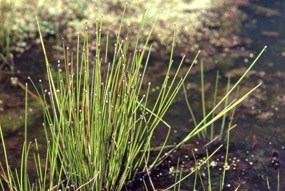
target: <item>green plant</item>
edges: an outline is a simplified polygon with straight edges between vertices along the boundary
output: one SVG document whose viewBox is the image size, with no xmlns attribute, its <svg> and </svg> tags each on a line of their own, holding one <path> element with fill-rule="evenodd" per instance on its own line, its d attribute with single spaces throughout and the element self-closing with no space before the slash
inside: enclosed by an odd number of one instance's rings
<svg viewBox="0 0 285 191">
<path fill-rule="evenodd" d="M 128 37 L 122 38 L 121 30 L 124 26 L 123 19 L 116 34 L 117 39 L 114 49 L 114 54 L 109 57 L 108 52 L 108 34 L 103 42 L 102 21 L 96 22 L 96 49 L 94 57 L 90 57 L 88 35 L 84 34 L 83 45 L 78 34 L 76 53 L 69 52 L 64 46 L 63 64 L 58 65 L 57 71 L 50 65 L 38 22 L 38 24 L 46 65 L 48 84 L 48 88 L 35 89 L 41 98 L 45 118 L 44 125 L 47 144 L 44 165 L 41 158 L 37 141 L 28 144 L 27 135 L 27 121 L 25 127 L 25 141 L 23 147 L 20 171 L 12 171 L 7 155 L 5 154 L 6 169 L 1 168 L 0 173 L 3 178 L 0 183 L 3 189 L 5 181 L 9 190 L 53 190 L 57 189 L 66 190 L 74 189 L 79 190 L 120 190 L 132 180 L 138 172 L 147 172 L 153 169 L 175 149 L 202 131 L 237 105 L 249 95 L 255 88 L 247 94 L 231 103 L 215 117 L 206 122 L 211 112 L 206 116 L 204 121 L 198 124 L 191 133 L 169 152 L 162 156 L 170 131 L 170 126 L 164 121 L 163 117 L 189 74 L 193 64 L 189 68 L 186 74 L 182 79 L 178 79 L 178 73 L 183 63 L 182 59 L 174 76 L 170 79 L 169 75 L 173 64 L 172 58 L 175 44 L 175 37 L 173 41 L 167 73 L 154 104 L 149 103 L 151 83 L 144 85 L 143 81 L 150 55 L 149 46 L 149 39 L 155 25 L 151 28 L 148 36 L 144 43 L 143 49 L 138 47 L 141 42 L 140 35 L 144 29 L 142 24 L 137 35 L 136 46 L 130 54 Z M 154 159 L 150 160 L 152 144 L 151 142 L 154 131 L 159 123 L 163 123 L 167 129 L 167 135 Z M 34 158 L 37 177 L 34 183 L 30 180 L 28 169 L 28 158 L 31 147 L 35 148 Z M 172 187 L 178 184 L 189 176 L 189 174 L 176 183 Z M 4 138 L 1 132 L 3 147 L 5 152 Z M 224 99 L 214 107 L 213 111 L 221 104 Z M 230 95 L 231 89 L 226 97 Z M 107 60 L 111 58 L 111 63 Z"/>
<path fill-rule="evenodd" d="M 215 84 L 214 94 L 213 99 L 213 103 L 212 105 L 213 107 L 207 114 L 205 101 L 204 80 L 203 63 L 201 63 L 201 98 L 202 112 L 203 116 L 202 120 L 198 123 L 195 115 L 191 107 L 190 103 L 188 99 L 188 94 L 186 89 L 184 86 L 184 95 L 188 109 L 193 120 L 195 128 L 194 128 L 193 132 L 188 135 L 185 139 L 191 138 L 193 133 L 198 133 L 199 137 L 206 138 L 208 135 L 211 140 L 217 139 L 221 140 L 224 133 L 226 123 L 225 122 L 228 114 L 230 120 L 229 124 L 233 123 L 234 117 L 234 108 L 247 98 L 249 94 L 259 87 L 261 83 L 251 89 L 249 92 L 242 96 L 238 95 L 239 90 L 239 86 L 241 82 L 252 68 L 263 53 L 266 49 L 266 45 L 258 55 L 248 68 L 232 87 L 230 87 L 230 78 L 228 79 L 227 88 L 225 95 L 221 99 L 221 100 L 217 102 L 217 93 L 219 81 L 219 73 L 217 73 Z M 236 91 L 235 99 L 229 102 L 229 97 L 233 91 Z M 215 126 L 215 121 L 220 118 L 222 119 L 220 127 Z M 210 125 L 210 133 L 206 127 Z M 220 112 L 218 112 L 218 108 L 222 108 Z M 233 112 L 229 115 L 229 111 Z"/>
<path fill-rule="evenodd" d="M 2 0 L 0 3 L 0 72 L 2 68 L 3 67 L 7 65 L 8 65 L 11 70 L 13 71 L 13 56 L 11 52 L 11 45 L 12 33 L 13 15 L 14 1 L 12 0 Z"/>
<path fill-rule="evenodd" d="M 144 48 L 140 51 L 136 46 L 131 58 L 128 54 L 128 41 L 121 38 L 119 29 L 112 63 L 104 63 L 101 59 L 101 32 L 102 23 L 97 22 L 97 30 L 96 42 L 97 46 L 94 65 L 90 67 L 88 47 L 88 37 L 85 37 L 82 54 L 79 53 L 80 47 L 78 38 L 76 62 L 65 57 L 64 67 L 65 73 L 59 69 L 58 75 L 55 80 L 45 52 L 49 84 L 48 97 L 43 99 L 49 99 L 52 111 L 48 109 L 47 101 L 44 102 L 46 120 L 45 125 L 50 132 L 46 139 L 52 140 L 51 150 L 56 152 L 60 161 L 60 167 L 55 167 L 55 177 L 64 173 L 66 184 L 72 184 L 76 188 L 80 188 L 84 190 L 121 190 L 126 183 L 133 178 L 138 170 L 145 171 L 144 166 L 151 165 L 149 161 L 152 135 L 159 122 L 163 122 L 168 128 L 167 140 L 170 128 L 162 119 L 186 77 L 176 84 L 176 75 L 171 81 L 166 77 L 160 93 L 153 108 L 149 109 L 148 99 L 150 90 L 150 83 L 148 84 L 144 95 L 142 95 L 143 81 L 149 56 L 147 54 L 147 61 L 141 72 L 142 64 L 149 38 L 145 42 Z M 153 162 L 153 165 L 162 152 L 162 149 Z M 50 182 L 49 189 L 54 185 Z M 172 62 L 168 65 L 170 70 Z M 139 34 L 137 44 L 139 44 Z"/>
<path fill-rule="evenodd" d="M 123 26 L 123 21 L 118 31 L 114 54 L 111 63 L 103 62 L 107 60 L 108 48 L 108 36 L 107 36 L 105 59 L 102 59 L 101 41 L 102 37 L 101 33 L 102 23 L 98 21 L 96 27 L 96 51 L 93 64 L 90 63 L 88 34 L 84 38 L 84 42 L 81 47 L 79 35 L 77 42 L 77 51 L 75 57 L 67 51 L 64 52 L 64 71 L 59 67 L 55 78 L 48 59 L 40 32 L 46 64 L 49 88 L 45 91 L 37 90 L 42 100 L 45 118 L 44 124 L 46 135 L 47 145 L 46 158 L 44 168 L 42 166 L 39 154 L 35 154 L 35 163 L 38 179 L 34 184 L 30 183 L 27 168 L 27 158 L 30 147 L 26 140 L 23 147 L 23 156 L 20 173 L 15 172 L 14 176 L 8 164 L 8 158 L 6 158 L 8 180 L 5 179 L 10 190 L 28 190 L 37 189 L 41 190 L 59 188 L 66 189 L 72 185 L 77 189 L 88 190 L 121 190 L 135 175 L 139 171 L 145 171 L 147 166 L 153 167 L 162 153 L 162 149 L 151 163 L 149 163 L 152 134 L 159 123 L 164 123 L 168 129 L 167 136 L 163 145 L 165 145 L 170 131 L 170 126 L 162 119 L 183 83 L 187 75 L 182 80 L 177 80 L 177 74 L 183 62 L 183 58 L 174 77 L 170 80 L 169 73 L 173 64 L 172 57 L 174 49 L 174 40 L 167 74 L 155 103 L 152 108 L 148 102 L 151 84 L 144 86 L 143 81 L 150 54 L 146 52 L 151 33 L 155 26 L 151 30 L 143 48 L 139 50 L 140 34 L 144 29 L 140 28 L 138 33 L 136 45 L 133 53 L 129 55 L 128 38 L 122 39 L 120 31 Z M 38 149 L 37 142 L 35 142 L 36 151 Z M 147 58 L 144 64 L 143 58 Z"/>
<path fill-rule="evenodd" d="M 228 78 L 226 93 L 224 97 L 217 103 L 217 97 L 219 77 L 219 72 L 216 76 L 213 104 L 213 109 L 206 115 L 205 93 L 203 63 L 201 63 L 201 101 L 203 120 L 199 123 L 198 123 L 188 99 L 187 91 L 184 85 L 183 87 L 185 100 L 194 124 L 194 130 L 190 134 L 186 136 L 184 140 L 185 142 L 193 137 L 191 134 L 197 129 L 198 132 L 195 133 L 201 138 L 209 138 L 210 140 L 209 144 L 210 144 L 218 139 L 221 141 L 225 132 L 226 132 L 226 149 L 225 153 L 223 169 L 222 174 L 219 179 L 220 183 L 219 186 L 219 190 L 223 190 L 226 176 L 226 172 L 228 167 L 228 158 L 230 139 L 230 132 L 236 125 L 233 124 L 235 111 L 235 107 L 245 99 L 246 99 L 249 94 L 262 84 L 259 84 L 255 87 L 249 92 L 243 96 L 239 98 L 239 85 L 240 83 L 254 65 L 259 58 L 263 53 L 266 48 L 265 46 L 256 58 L 245 72 L 235 84 L 230 89 L 230 78 Z M 207 152 L 207 156 L 203 163 L 206 163 L 207 171 L 207 179 L 205 184 L 201 175 L 200 168 L 195 170 L 195 177 L 193 185 L 193 190 L 196 190 L 196 186 L 199 180 L 203 190 L 213 190 L 212 183 L 211 166 L 209 162 L 211 157 L 209 157 L 209 153 Z M 236 91 L 235 99 L 229 103 L 229 96 L 235 89 Z M 221 124 L 217 130 L 214 122 L 221 118 Z M 184 177 L 180 175 L 180 179 L 175 185 L 194 173 L 192 172 Z M 223 106 L 222 112 L 216 112 L 217 109 Z M 229 117 L 229 121 L 226 125 L 226 117 Z M 178 148 L 183 141 L 182 141 L 174 148 Z M 210 131 L 209 133 L 208 129 L 204 127 L 210 126 Z M 194 155 L 195 163 L 197 162 Z M 267 179 L 268 186 L 269 188 L 269 183 Z M 225 126 L 227 128 L 225 131 Z"/>
</svg>

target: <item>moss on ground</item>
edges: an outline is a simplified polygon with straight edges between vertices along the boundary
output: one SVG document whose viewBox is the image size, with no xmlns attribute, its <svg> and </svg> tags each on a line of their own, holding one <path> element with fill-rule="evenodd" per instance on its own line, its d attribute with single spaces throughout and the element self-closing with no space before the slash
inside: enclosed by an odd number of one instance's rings
<svg viewBox="0 0 285 191">
<path fill-rule="evenodd" d="M 145 22 L 146 26 L 142 36 L 146 36 L 149 32 L 150 27 L 153 23 L 154 17 L 160 12 L 159 20 L 151 40 L 153 43 L 153 56 L 160 60 L 167 60 L 170 51 L 174 27 L 177 33 L 175 57 L 181 57 L 182 54 L 186 54 L 186 61 L 190 63 L 198 50 L 203 50 L 201 56 L 207 64 L 205 69 L 212 69 L 215 62 L 224 61 L 226 57 L 230 57 L 229 49 L 235 49 L 236 46 L 247 42 L 238 36 L 240 20 L 245 16 L 232 1 L 219 0 L 214 2 L 209 0 L 183 0 L 151 1 L 137 0 L 129 3 L 125 16 L 124 21 L 126 25 L 122 30 L 127 30 L 126 26 L 130 26 L 131 28 L 129 37 L 135 39 L 141 20 L 143 14 L 145 13 Z M 60 40 L 62 36 L 70 42 L 74 40 L 78 31 L 84 31 L 87 21 L 91 38 L 97 20 L 102 18 L 104 24 L 103 33 L 109 32 L 111 39 L 115 39 L 115 34 L 119 27 L 121 16 L 125 5 L 125 1 L 104 0 L 94 1 L 65 0 L 57 1 L 16 0 L 14 11 L 15 11 L 13 25 L 14 51 L 22 53 L 31 46 L 31 40 L 33 41 L 37 38 L 38 34 L 35 22 L 35 15 L 42 21 L 42 30 L 45 35 L 55 37 Z"/>
</svg>

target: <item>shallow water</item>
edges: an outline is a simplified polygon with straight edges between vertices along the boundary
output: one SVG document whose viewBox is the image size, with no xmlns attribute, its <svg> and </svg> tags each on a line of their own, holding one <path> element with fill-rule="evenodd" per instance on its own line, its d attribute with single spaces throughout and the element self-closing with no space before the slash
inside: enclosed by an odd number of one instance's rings
<svg viewBox="0 0 285 191">
<path fill-rule="evenodd" d="M 248 7 L 245 10 L 249 17 L 243 25 L 242 29 L 243 34 L 249 37 L 254 41 L 250 49 L 257 51 L 261 49 L 264 45 L 268 45 L 267 53 L 263 55 L 263 58 L 256 67 L 258 69 L 262 69 L 268 72 L 285 71 L 284 58 L 285 60 L 285 28 L 284 24 L 285 18 L 285 5 L 284 1 L 280 0 L 271 1 L 261 0 L 253 1 L 254 4 L 267 8 L 271 9 L 275 11 L 280 14 L 277 16 L 266 16 L 262 14 L 255 13 L 253 8 Z"/>
<path fill-rule="evenodd" d="M 247 67 L 264 46 L 268 46 L 266 51 L 261 57 L 254 67 L 250 77 L 246 78 L 242 87 L 251 87 L 259 82 L 263 82 L 263 84 L 256 94 L 248 99 L 244 105 L 237 109 L 235 122 L 238 126 L 231 132 L 231 144 L 229 154 L 231 158 L 239 158 L 240 160 L 238 167 L 231 166 L 225 182 L 225 190 L 233 190 L 237 188 L 240 190 L 277 190 L 277 177 L 280 172 L 280 190 L 285 190 L 285 88 L 285 67 L 284 63 L 285 59 L 285 2 L 281 0 L 272 1 L 265 0 L 253 1 L 246 7 L 242 8 L 248 15 L 247 19 L 240 23 L 242 36 L 252 39 L 252 44 L 247 47 L 239 47 L 240 49 L 247 50 L 253 53 L 248 59 L 240 59 L 234 64 L 234 68 Z M 170 116 L 166 116 L 168 120 L 173 127 L 176 134 L 174 141 L 182 140 L 193 124 L 189 123 L 190 115 L 185 106 L 182 102 L 180 105 L 174 106 Z M 201 107 L 197 102 L 197 98 L 193 97 L 193 105 L 195 110 L 201 113 Z M 213 71 L 206 73 L 206 81 L 213 81 Z M 213 158 L 215 160 L 223 155 L 223 151 Z M 185 183 L 190 185 L 192 181 Z M 159 132 L 160 135 L 164 132 Z"/>
<path fill-rule="evenodd" d="M 285 59 L 285 2 L 282 0 L 269 1 L 265 0 L 259 0 L 251 2 L 256 5 L 261 6 L 277 12 L 280 15 L 274 16 L 266 16 L 263 14 L 258 14 L 250 5 L 245 11 L 249 16 L 242 28 L 243 29 L 242 33 L 252 39 L 253 43 L 250 49 L 257 53 L 264 45 L 268 46 L 267 50 L 255 67 L 258 70 L 265 71 L 264 84 L 267 97 L 265 99 L 266 105 L 264 109 L 272 113 L 272 116 L 266 120 L 262 120 L 256 123 L 256 121 L 249 119 L 248 122 L 244 122 L 243 128 L 239 132 L 240 137 L 244 140 L 244 138 L 249 139 L 251 143 L 254 142 L 250 137 L 255 135 L 257 137 L 258 145 L 257 149 L 263 150 L 265 155 L 272 155 L 272 152 L 276 152 L 279 154 L 280 166 L 280 180 L 281 186 L 280 190 L 285 190 L 285 148 L 284 150 L 285 142 L 285 119 L 284 110 L 285 102 L 284 97 L 285 93 L 284 86 L 284 77 L 285 67 L 284 63 Z M 275 101 L 281 97 L 283 101 Z M 284 76 L 280 78 L 271 76 L 280 76 Z M 251 129 L 250 133 L 245 129 Z"/>
</svg>

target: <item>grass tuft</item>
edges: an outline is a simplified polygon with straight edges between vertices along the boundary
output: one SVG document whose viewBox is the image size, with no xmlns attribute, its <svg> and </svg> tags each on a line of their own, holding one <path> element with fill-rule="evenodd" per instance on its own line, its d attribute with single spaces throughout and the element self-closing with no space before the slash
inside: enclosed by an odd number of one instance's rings
<svg viewBox="0 0 285 191">
<path fill-rule="evenodd" d="M 109 37 L 102 34 L 103 21 L 97 20 L 95 30 L 95 36 L 96 47 L 95 52 L 89 53 L 89 44 L 88 31 L 82 36 L 78 34 L 76 52 L 71 52 L 63 45 L 63 58 L 55 69 L 50 63 L 48 53 L 45 48 L 39 22 L 38 28 L 46 65 L 48 88 L 41 87 L 37 90 L 44 113 L 44 127 L 46 139 L 45 157 L 39 154 L 39 146 L 36 139 L 33 143 L 28 143 L 27 136 L 27 119 L 25 127 L 25 141 L 23 145 L 20 170 L 13 171 L 9 165 L 9 160 L 6 153 L 3 135 L 0 131 L 5 157 L 6 166 L 0 165 L 0 174 L 4 180 L 0 179 L 0 186 L 4 189 L 4 182 L 9 190 L 98 190 L 122 190 L 139 172 L 147 174 L 167 157 L 174 150 L 199 133 L 206 132 L 206 128 L 219 119 L 249 96 L 259 85 L 240 98 L 226 105 L 221 112 L 213 117 L 213 112 L 224 102 L 237 85 L 230 89 L 223 99 L 208 114 L 203 110 L 204 120 L 197 124 L 192 132 L 187 135 L 183 140 L 167 153 L 162 155 L 170 133 L 171 128 L 163 118 L 181 88 L 197 58 L 198 53 L 184 77 L 180 78 L 178 74 L 183 64 L 184 56 L 170 79 L 170 71 L 172 71 L 175 37 L 173 40 L 167 72 L 154 103 L 149 103 L 151 92 L 151 83 L 144 84 L 144 78 L 150 57 L 151 47 L 150 38 L 157 21 L 157 16 L 152 22 L 154 23 L 143 43 L 140 37 L 146 28 L 144 17 L 137 34 L 136 45 L 133 51 L 129 49 L 128 34 L 123 39 L 121 32 L 124 26 L 124 13 L 121 19 L 121 23 L 116 34 L 116 42 L 114 46 L 108 44 Z M 156 155 L 151 160 L 152 142 L 153 133 L 161 122 L 166 128 L 166 136 Z M 28 158 L 32 146 L 35 147 L 34 160 L 37 177 L 36 181 L 31 180 L 28 173 Z M 179 187 L 181 182 L 191 175 L 194 171 L 184 177 L 180 176 L 179 180 L 167 189 Z M 27 98 L 28 86 L 26 86 L 26 120 L 28 115 L 27 108 Z M 203 164 L 207 162 L 220 147 L 209 155 Z M 108 47 L 112 47 L 114 51 L 112 55 L 108 55 Z M 46 158 L 43 163 L 42 157 Z M 202 77 L 202 87 L 204 82 Z"/>
</svg>

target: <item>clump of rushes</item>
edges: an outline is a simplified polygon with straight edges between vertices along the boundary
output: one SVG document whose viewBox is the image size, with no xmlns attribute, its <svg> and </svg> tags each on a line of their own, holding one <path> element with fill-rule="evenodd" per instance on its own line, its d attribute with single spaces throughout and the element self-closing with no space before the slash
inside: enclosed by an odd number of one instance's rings
<svg viewBox="0 0 285 191">
<path fill-rule="evenodd" d="M 123 17 L 122 22 L 117 32 L 117 39 L 114 49 L 114 53 L 111 57 L 112 61 L 108 63 L 108 35 L 106 44 L 102 44 L 102 21 L 96 22 L 96 47 L 95 56 L 90 58 L 88 34 L 84 36 L 84 42 L 81 46 L 80 34 L 77 40 L 77 50 L 75 54 L 69 53 L 64 47 L 64 61 L 62 65 L 58 64 L 58 70 L 55 75 L 49 62 L 40 31 L 40 33 L 46 64 L 48 83 L 48 90 L 38 90 L 43 106 L 45 119 L 44 124 L 47 142 L 46 162 L 43 169 L 39 155 L 35 155 L 36 168 L 38 177 L 35 184 L 30 184 L 27 170 L 23 169 L 23 174 L 17 177 L 15 181 L 8 179 L 9 190 L 29 190 L 33 189 L 46 190 L 60 189 L 67 190 L 71 188 L 83 190 L 120 190 L 135 176 L 138 171 L 145 171 L 152 168 L 162 154 L 162 150 L 169 136 L 170 126 L 164 121 L 163 117 L 185 80 L 187 75 L 181 79 L 177 74 L 183 63 L 182 58 L 175 76 L 170 79 L 169 74 L 173 63 L 172 59 L 175 39 L 173 43 L 168 70 L 155 103 L 151 107 L 148 100 L 152 84 L 142 85 L 150 54 L 148 42 L 155 25 L 151 28 L 148 36 L 144 43 L 143 48 L 139 48 L 141 33 L 144 29 L 142 24 L 138 32 L 136 45 L 132 53 L 129 52 L 128 37 L 122 38 L 121 30 L 123 26 Z M 150 163 L 151 141 L 153 133 L 159 123 L 164 123 L 168 132 L 161 149 Z M 26 146 L 23 152 L 28 152 L 30 146 Z M 187 74 L 191 71 L 189 67 Z"/>
<path fill-rule="evenodd" d="M 127 183 L 133 179 L 138 172 L 149 172 L 173 151 L 194 136 L 201 132 L 208 126 L 234 107 L 247 97 L 250 92 L 238 100 L 232 102 L 216 116 L 205 123 L 201 121 L 183 140 L 167 153 L 162 155 L 165 146 L 170 132 L 170 126 L 164 121 L 163 117 L 183 84 L 193 65 L 191 65 L 183 78 L 177 77 L 183 62 L 183 57 L 173 77 L 169 77 L 173 62 L 172 57 L 174 51 L 175 37 L 173 41 L 168 70 L 159 92 L 153 104 L 148 103 L 151 88 L 151 84 L 144 85 L 143 82 L 150 55 L 149 41 L 157 19 L 154 20 L 154 24 L 150 30 L 142 48 L 140 36 L 144 29 L 143 23 L 138 30 L 135 46 L 132 52 L 129 48 L 128 36 L 123 38 L 121 32 L 124 20 L 122 15 L 122 21 L 116 33 L 117 38 L 113 55 L 108 55 L 108 33 L 105 38 L 106 42 L 102 42 L 103 37 L 102 30 L 102 21 L 96 21 L 96 48 L 95 55 L 91 57 L 89 51 L 89 43 L 88 34 L 84 36 L 83 45 L 78 34 L 76 53 L 70 53 L 64 46 L 64 63 L 58 65 L 58 71 L 54 72 L 50 64 L 39 27 L 40 36 L 46 64 L 48 83 L 48 89 L 37 89 L 43 107 L 45 120 L 44 126 L 47 143 L 44 165 L 38 152 L 35 152 L 34 156 L 37 179 L 32 184 L 28 174 L 28 154 L 32 145 L 39 152 L 39 148 L 36 139 L 34 144 L 27 142 L 27 132 L 25 136 L 20 171 L 12 172 L 7 155 L 5 154 L 6 166 L 0 165 L 0 171 L 2 178 L 0 182 L 0 188 L 5 189 L 4 182 L 9 190 L 98 190 L 122 190 Z M 167 129 L 167 135 L 156 155 L 150 161 L 151 149 L 151 141 L 154 131 L 159 123 L 163 123 Z M 211 116 L 211 112 L 205 117 L 205 121 Z M 181 178 L 176 185 L 187 177 Z M 1 132 L 2 143 L 4 143 L 3 136 Z M 218 103 L 215 107 L 216 108 L 222 103 Z M 108 58 L 113 58 L 109 63 Z M 5 152 L 5 144 L 3 146 Z"/>
<path fill-rule="evenodd" d="M 89 57 L 88 35 L 85 35 L 83 44 L 81 47 L 79 34 L 77 41 L 77 51 L 75 55 L 64 52 L 63 71 L 60 66 L 55 78 L 48 60 L 47 54 L 41 37 L 46 64 L 49 88 L 42 98 L 45 116 L 45 126 L 48 143 L 48 147 L 57 158 L 57 164 L 52 164 L 50 171 L 51 177 L 55 177 L 56 182 L 47 186 L 51 189 L 56 183 L 58 187 L 63 180 L 67 186 L 73 185 L 76 189 L 87 190 L 121 190 L 135 175 L 139 171 L 145 171 L 153 166 L 161 155 L 162 149 L 153 161 L 149 162 L 152 134 L 159 123 L 164 123 L 169 130 L 163 144 L 165 146 L 171 127 L 163 121 L 163 117 L 182 85 L 186 77 L 177 80 L 178 75 L 175 75 L 170 81 L 169 74 L 172 64 L 172 50 L 167 74 L 162 85 L 158 96 L 153 107 L 149 108 L 148 100 L 151 87 L 151 83 L 143 87 L 143 81 L 151 51 L 146 53 L 150 36 L 154 28 L 154 24 L 142 48 L 138 48 L 140 41 L 140 33 L 144 30 L 142 25 L 139 29 L 135 48 L 133 52 L 129 54 L 128 37 L 121 39 L 122 22 L 117 34 L 117 39 L 112 57 L 112 61 L 108 63 L 108 35 L 106 44 L 101 45 L 102 33 L 101 35 L 102 21 L 97 21 L 96 26 L 96 52 L 93 58 Z M 56 163 L 55 159 L 52 155 L 51 159 L 47 158 L 47 162 Z M 182 64 L 183 58 L 178 67 L 177 74 Z"/>
</svg>

